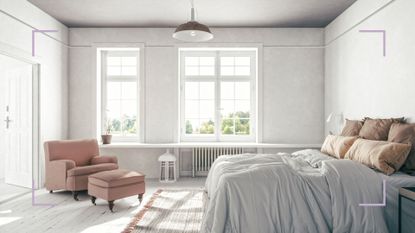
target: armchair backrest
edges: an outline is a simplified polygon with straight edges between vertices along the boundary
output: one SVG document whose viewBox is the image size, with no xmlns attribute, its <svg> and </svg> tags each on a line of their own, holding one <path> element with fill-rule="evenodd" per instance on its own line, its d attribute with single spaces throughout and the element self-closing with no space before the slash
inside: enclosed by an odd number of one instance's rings
<svg viewBox="0 0 415 233">
<path fill-rule="evenodd" d="M 84 140 L 64 140 L 48 141 L 44 143 L 44 146 L 46 161 L 47 162 L 55 160 L 61 160 L 66 159 L 73 160 L 77 166 L 82 166 L 89 165 L 92 158 L 99 155 L 99 150 L 98 143 L 96 139 L 86 139 Z"/>
</svg>

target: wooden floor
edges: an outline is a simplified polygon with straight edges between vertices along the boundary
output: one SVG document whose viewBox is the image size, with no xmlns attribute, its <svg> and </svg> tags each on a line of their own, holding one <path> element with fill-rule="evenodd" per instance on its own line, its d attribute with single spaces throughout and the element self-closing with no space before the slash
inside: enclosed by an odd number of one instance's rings
<svg viewBox="0 0 415 233">
<path fill-rule="evenodd" d="M 42 189 L 35 192 L 35 203 L 42 204 L 52 204 L 56 206 L 32 206 L 32 198 L 31 193 L 25 195 L 7 202 L 0 205 L 0 232 L 21 233 L 50 233 L 54 232 L 65 233 L 79 232 L 86 233 L 96 232 L 103 233 L 116 233 L 121 232 L 130 221 L 132 216 L 140 210 L 141 206 L 136 196 L 115 201 L 114 214 L 109 211 L 107 203 L 103 200 L 97 199 L 97 206 L 92 205 L 88 195 L 82 192 L 79 196 L 80 201 L 76 202 L 72 197 L 70 192 L 56 192 L 50 195 L 46 190 Z M 146 193 L 142 204 L 146 203 L 153 193 L 160 188 L 198 188 L 204 186 L 205 178 L 181 178 L 178 182 L 169 184 L 162 184 L 155 180 L 146 180 Z"/>
<path fill-rule="evenodd" d="M 7 184 L 4 181 L 4 179 L 0 179 L 0 205 L 5 202 L 10 200 L 15 197 L 19 197 L 20 196 L 31 192 L 31 189 L 21 187 Z"/>
</svg>

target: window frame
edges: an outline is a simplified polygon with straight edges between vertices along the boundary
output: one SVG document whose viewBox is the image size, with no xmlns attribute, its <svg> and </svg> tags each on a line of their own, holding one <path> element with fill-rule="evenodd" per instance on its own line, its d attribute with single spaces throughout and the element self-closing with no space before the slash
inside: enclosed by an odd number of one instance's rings
<svg viewBox="0 0 415 233">
<path fill-rule="evenodd" d="M 103 48 L 99 50 L 100 56 L 100 61 L 98 61 L 100 64 L 100 79 L 101 94 L 100 103 L 101 107 L 100 116 L 100 131 L 102 135 L 105 131 L 105 127 L 107 116 L 107 84 L 110 80 L 122 82 L 128 82 L 134 79 L 136 83 L 136 115 L 136 119 L 137 131 L 135 135 L 128 136 L 126 135 L 116 135 L 112 134 L 112 142 L 139 142 L 142 137 L 142 108 L 141 99 L 142 93 L 141 89 L 142 84 L 141 80 L 142 74 L 142 57 L 140 48 Z M 137 63 L 136 65 L 137 69 L 136 75 L 107 75 L 107 61 L 108 53 L 115 54 L 122 56 L 130 55 L 132 53 L 136 53 Z"/>
<path fill-rule="evenodd" d="M 207 49 L 185 48 L 179 48 L 179 71 L 180 85 L 179 89 L 180 100 L 179 129 L 180 133 L 179 137 L 181 142 L 256 142 L 257 136 L 257 102 L 258 50 L 257 48 L 223 48 Z M 221 98 L 221 89 L 220 91 L 221 82 L 250 82 L 250 135 L 223 135 L 221 129 L 221 124 L 222 120 L 221 115 L 222 110 L 220 106 Z M 214 115 L 215 127 L 215 132 L 213 135 L 201 134 L 192 135 L 185 132 L 186 128 L 185 105 L 185 84 L 192 81 L 197 82 L 214 82 L 215 89 L 214 100 L 215 104 L 214 107 L 215 111 Z M 214 75 L 212 76 L 185 76 L 185 58 L 190 56 L 198 57 L 209 56 L 215 56 Z M 250 57 L 250 75 L 246 76 L 225 76 L 223 78 L 220 74 L 221 62 L 221 57 L 227 57 L 225 56 L 238 57 Z"/>
</svg>

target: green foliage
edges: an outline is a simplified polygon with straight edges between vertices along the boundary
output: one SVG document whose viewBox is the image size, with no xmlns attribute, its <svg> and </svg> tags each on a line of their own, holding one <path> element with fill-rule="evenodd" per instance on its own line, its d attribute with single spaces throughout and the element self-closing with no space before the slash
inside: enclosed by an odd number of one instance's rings
<svg viewBox="0 0 415 233">
<path fill-rule="evenodd" d="M 200 129 L 200 134 L 213 134 L 214 132 L 214 122 L 212 120 L 208 120 L 210 121 L 204 122 L 203 121 L 202 125 Z"/>
<path fill-rule="evenodd" d="M 120 132 L 121 130 L 121 121 L 118 119 L 112 119 L 111 123 L 113 131 L 116 132 Z"/>
<path fill-rule="evenodd" d="M 126 116 L 123 121 L 123 132 L 130 134 L 135 134 L 137 132 L 136 121 L 136 116 L 134 116 L 130 118 Z"/>
<path fill-rule="evenodd" d="M 249 135 L 250 133 L 250 124 L 249 120 L 250 116 L 249 112 L 243 112 L 239 111 L 239 112 L 229 114 L 228 116 L 223 118 L 221 127 L 222 133 L 222 134 L 227 135 L 234 135 L 232 134 L 241 135 Z"/>
<path fill-rule="evenodd" d="M 130 117 L 126 115 L 125 115 L 121 118 L 123 119 L 112 119 L 110 124 L 109 124 L 112 130 L 115 134 L 136 134 L 137 132 L 137 117 L 135 116 Z"/>
<path fill-rule="evenodd" d="M 193 132 L 193 128 L 191 123 L 189 123 L 191 122 L 187 120 L 186 123 L 186 134 L 192 134 Z"/>
<path fill-rule="evenodd" d="M 243 112 L 239 111 L 239 112 L 232 113 L 225 117 L 222 116 L 221 130 L 222 134 L 227 135 L 250 135 L 250 116 L 249 112 Z M 189 120 L 186 120 L 186 134 L 214 134 L 215 130 L 215 125 L 213 121 L 209 120 L 201 123 L 201 128 L 194 128 L 194 127 Z"/>
<path fill-rule="evenodd" d="M 222 134 L 228 135 L 232 135 L 234 132 L 234 121 L 231 117 L 231 119 L 223 119 L 222 122 L 221 128 L 222 130 Z M 231 116 L 230 114 L 229 116 Z"/>
</svg>

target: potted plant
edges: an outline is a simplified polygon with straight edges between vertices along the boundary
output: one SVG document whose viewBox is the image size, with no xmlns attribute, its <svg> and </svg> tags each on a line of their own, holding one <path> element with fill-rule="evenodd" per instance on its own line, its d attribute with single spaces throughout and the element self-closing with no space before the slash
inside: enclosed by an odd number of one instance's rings
<svg viewBox="0 0 415 233">
<path fill-rule="evenodd" d="M 101 135 L 103 145 L 104 144 L 110 144 L 111 142 L 112 137 L 111 133 L 112 129 L 112 125 L 110 120 L 107 120 L 105 126 L 105 134 Z"/>
</svg>

